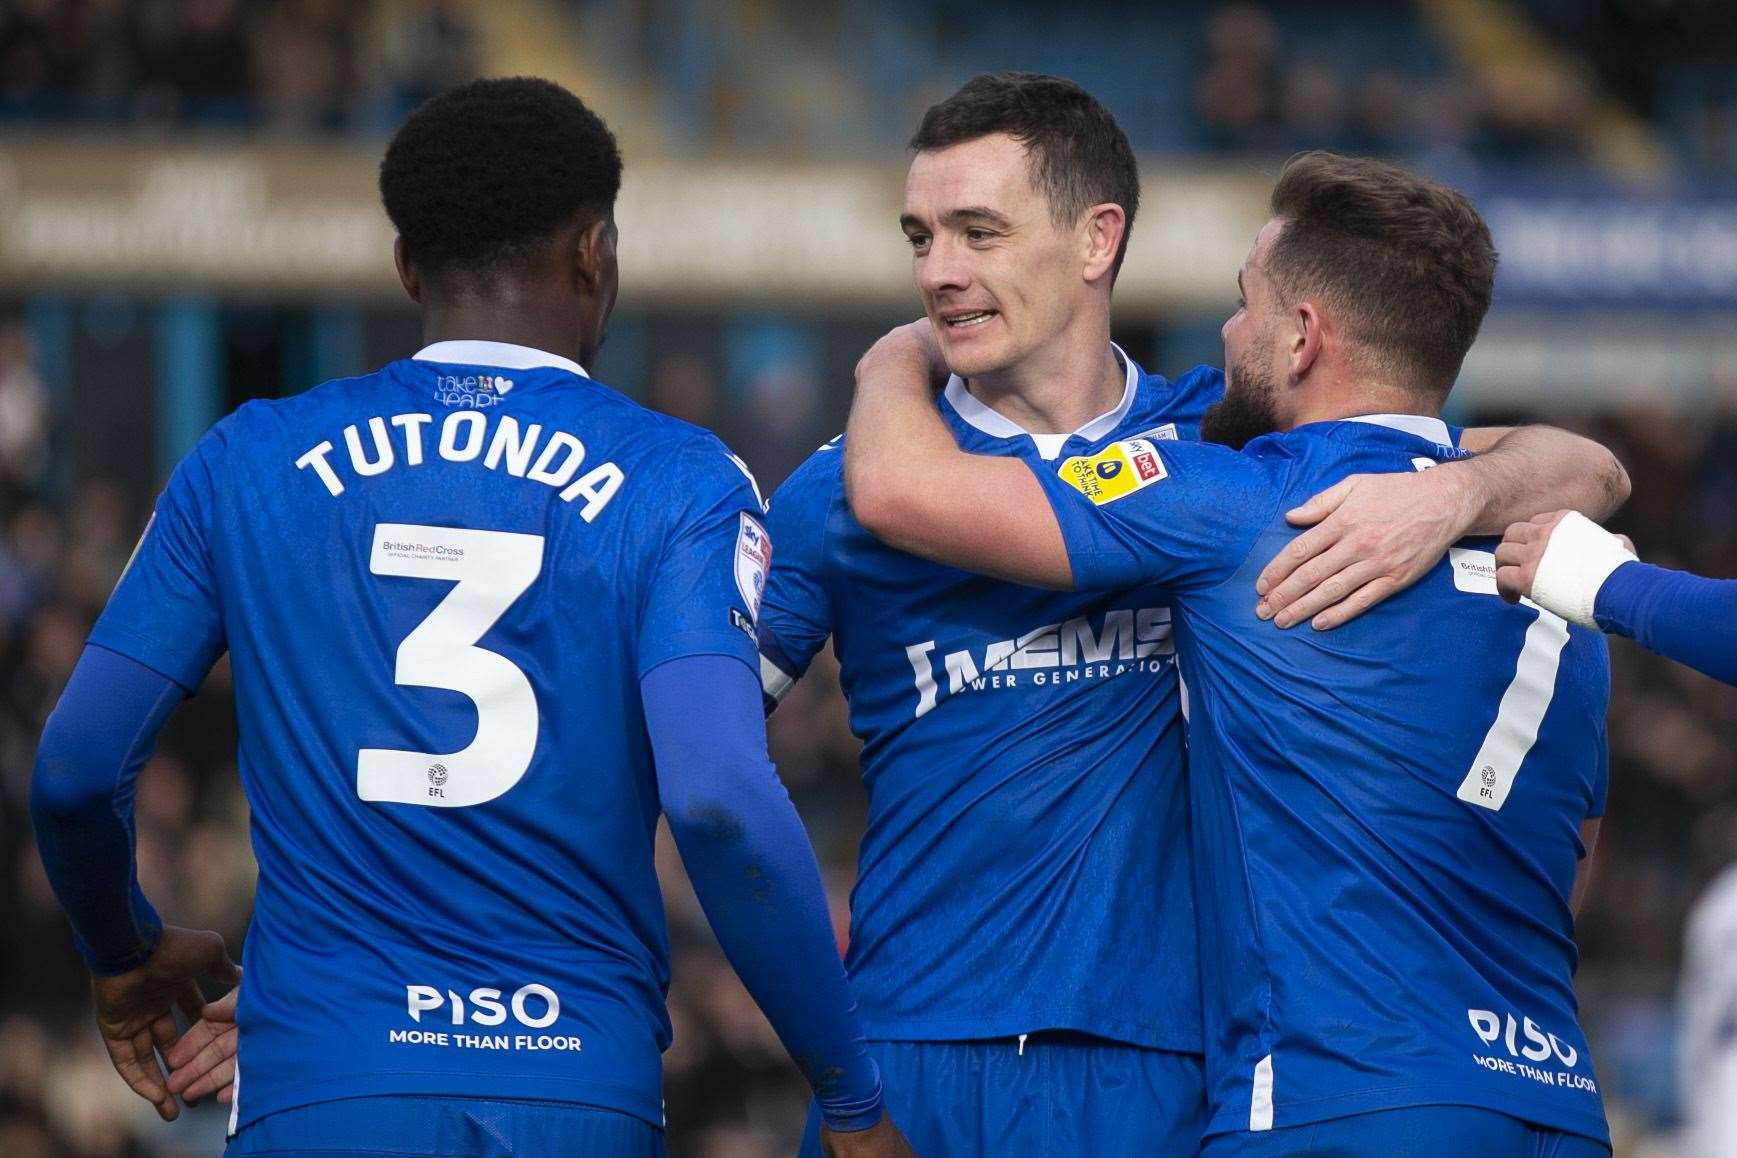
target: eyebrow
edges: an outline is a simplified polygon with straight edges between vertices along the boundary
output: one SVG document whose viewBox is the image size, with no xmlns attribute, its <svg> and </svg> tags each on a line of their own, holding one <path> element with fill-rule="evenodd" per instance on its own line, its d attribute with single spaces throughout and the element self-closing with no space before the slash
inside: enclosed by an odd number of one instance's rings
<svg viewBox="0 0 1737 1158">
<path fill-rule="evenodd" d="M 987 224 L 1000 229 L 1011 228 L 1012 222 L 1005 216 L 989 208 L 981 206 L 968 206 L 948 210 L 940 216 L 941 225 L 959 229 L 977 223 Z M 926 224 L 913 214 L 905 213 L 899 219 L 901 228 L 906 231 L 927 228 Z"/>
<path fill-rule="evenodd" d="M 960 227 L 977 222 L 987 223 L 999 228 L 1009 228 L 1012 223 L 1008 218 L 990 208 L 979 206 L 969 206 L 949 210 L 941 216 L 942 223 L 954 227 Z"/>
</svg>

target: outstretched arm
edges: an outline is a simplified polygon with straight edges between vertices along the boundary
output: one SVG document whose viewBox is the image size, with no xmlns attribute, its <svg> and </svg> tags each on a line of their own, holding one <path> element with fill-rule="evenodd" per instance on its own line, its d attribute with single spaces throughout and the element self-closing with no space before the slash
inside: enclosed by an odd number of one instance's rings
<svg viewBox="0 0 1737 1158">
<path fill-rule="evenodd" d="M 872 534 L 902 551 L 1016 582 L 1055 588 L 1072 587 L 1073 575 L 1059 525 L 1042 488 L 1028 468 L 1018 459 L 973 455 L 960 450 L 935 409 L 931 384 L 933 334 L 926 319 L 894 330 L 873 345 L 856 367 L 857 388 L 845 444 L 845 487 L 855 517 Z"/>
<path fill-rule="evenodd" d="M 1468 429 L 1461 444 L 1476 456 L 1413 474 L 1353 475 L 1286 515 L 1293 525 L 1313 527 L 1289 543 L 1257 578 L 1257 614 L 1285 628 L 1308 619 L 1317 630 L 1339 626 L 1416 581 L 1439 561 L 1449 545 L 1467 535 L 1497 535 L 1510 523 L 1566 504 L 1595 518 L 1608 517 L 1629 494 L 1628 474 L 1610 451 L 1594 441 L 1549 426 Z"/>
<path fill-rule="evenodd" d="M 1526 597 L 1571 621 L 1631 638 L 1658 653 L 1726 683 L 1737 685 L 1737 580 L 1712 579 L 1641 563 L 1623 538 L 1613 535 L 1575 512 L 1560 511 L 1511 526 L 1496 553 L 1498 590 L 1510 600 Z"/>
</svg>

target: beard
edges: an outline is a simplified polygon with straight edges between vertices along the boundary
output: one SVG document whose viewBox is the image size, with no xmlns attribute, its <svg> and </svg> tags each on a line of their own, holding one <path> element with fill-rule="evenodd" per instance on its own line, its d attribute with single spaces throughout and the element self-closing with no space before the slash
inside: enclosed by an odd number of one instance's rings
<svg viewBox="0 0 1737 1158">
<path fill-rule="evenodd" d="M 1245 360 L 1228 368 L 1227 387 L 1223 398 L 1203 414 L 1200 431 L 1202 441 L 1217 443 L 1239 451 L 1252 440 L 1280 429 L 1276 406 L 1278 392 L 1276 378 L 1269 369 Z"/>
</svg>

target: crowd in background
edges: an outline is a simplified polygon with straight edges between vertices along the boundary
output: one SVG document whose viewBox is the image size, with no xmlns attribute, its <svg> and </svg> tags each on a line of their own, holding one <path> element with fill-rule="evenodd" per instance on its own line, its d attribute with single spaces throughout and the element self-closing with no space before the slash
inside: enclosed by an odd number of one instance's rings
<svg viewBox="0 0 1737 1158">
<path fill-rule="evenodd" d="M 1174 0 L 1164 5 L 1112 1 L 1081 10 L 1018 0 L 1000 6 L 900 3 L 870 6 L 788 0 L 567 0 L 581 43 L 615 82 L 657 93 L 664 141 L 697 150 L 833 151 L 858 145 L 895 151 L 949 78 L 996 66 L 1103 76 L 1100 92 L 1141 150 L 1330 148 L 1424 155 L 1574 157 L 1593 99 L 1592 73 L 1519 67 L 1476 76 L 1452 70 L 1426 22 L 1407 6 L 1341 0 L 1332 5 Z M 376 135 L 387 133 L 410 107 L 442 88 L 477 74 L 486 62 L 472 4 L 451 0 L 0 0 L 0 125 L 169 126 Z"/>
<path fill-rule="evenodd" d="M 792 0 L 545 0 L 563 5 L 598 77 L 651 94 L 663 144 L 695 150 L 833 153 L 856 148 L 897 149 L 947 78 L 1007 66 L 1105 78 L 1097 88 L 1141 152 L 1210 149 L 1290 151 L 1314 146 L 1451 162 L 1579 163 L 1598 118 L 1601 92 L 1657 123 L 1689 165 L 1721 171 L 1737 168 L 1737 26 L 1720 0 L 1516 0 L 1532 21 L 1575 52 L 1546 64 L 1519 52 L 1474 70 L 1454 68 L 1437 27 L 1412 6 L 1353 0 L 1329 3 L 1106 0 L 1083 11 L 1023 0 L 988 6 L 899 0 L 874 6 Z M 0 126 L 145 126 L 381 136 L 424 98 L 489 66 L 473 0 L 0 0 Z"/>
<path fill-rule="evenodd" d="M 0 330 L 0 620 L 0 1154 L 108 1156 L 216 1152 L 225 1114 L 210 1108 L 168 1128 L 112 1074 L 91 1023 L 84 972 L 37 860 L 27 822 L 26 791 L 36 736 L 79 653 L 85 632 L 126 562 L 150 500 L 95 477 L 47 486 L 43 469 L 67 416 L 51 412 L 20 326 Z M 1594 891 L 1581 923 L 1583 1010 L 1619 1136 L 1629 1140 L 1668 1132 L 1675 1120 L 1672 1005 L 1682 919 L 1699 886 L 1737 852 L 1737 693 L 1615 640 L 1610 808 L 1596 862 Z M 805 1113 L 805 1088 L 716 948 L 667 839 L 659 847 L 674 958 L 670 1006 L 676 1042 L 665 1058 L 671 1153 L 702 1158 L 751 1158 L 788 1151 Z M 239 953 L 250 905 L 254 871 L 234 764 L 235 732 L 226 667 L 220 664 L 202 691 L 179 710 L 141 776 L 136 804 L 139 871 L 145 892 L 174 923 L 218 929 Z M 1631 468 L 1635 495 L 1617 521 L 1648 559 L 1720 575 L 1737 575 L 1737 408 L 1703 412 L 1634 407 L 1597 413 L 1577 424 L 1615 448 Z M 842 944 L 864 800 L 835 673 L 824 656 L 770 720 L 773 754 L 821 857 Z M 701 357 L 681 354 L 656 363 L 648 402 L 726 426 L 756 426 L 721 386 L 721 368 Z M 769 488 L 814 446 L 812 424 L 780 428 L 743 449 Z"/>
<path fill-rule="evenodd" d="M 1438 170 L 1464 160 L 1578 166 L 1606 97 L 1650 122 L 1687 163 L 1737 171 L 1737 26 L 1723 0 L 1514 0 L 1568 55 L 1562 67 L 1457 68 L 1416 6 L 1345 0 L 1317 3 L 1113 2 L 1082 8 L 1019 0 L 1003 6 L 894 0 L 873 6 L 794 0 L 550 0 L 569 6 L 586 48 L 655 105 L 676 148 L 895 156 L 942 79 L 1007 65 L 1072 74 L 1102 95 L 1143 153 L 1278 154 L 1313 146 L 1423 158 Z M 152 496 L 98 472 L 71 470 L 65 398 L 46 388 L 26 327 L 0 314 L 0 1156 L 113 1156 L 217 1153 L 227 1111 L 207 1106 L 168 1128 L 114 1076 L 90 1020 L 87 977 L 51 896 L 30 836 L 25 800 L 36 737 L 143 525 Z M 474 4 L 458 0 L 0 0 L 0 129 L 89 126 L 382 136 L 423 98 L 490 67 Z M 1678 1118 L 1673 1004 L 1684 915 L 1704 883 L 1737 856 L 1737 692 L 1613 640 L 1610 803 L 1580 930 L 1582 1007 L 1622 1154 L 1669 1135 Z M 675 1043 L 665 1058 L 671 1153 L 696 1158 L 753 1158 L 787 1152 L 805 1114 L 805 1088 L 717 950 L 666 838 L 659 859 L 670 915 Z M 720 430 L 770 489 L 836 427 L 861 317 L 829 327 L 835 349 L 751 320 L 716 348 L 618 328 L 607 353 L 643 352 L 624 379 L 650 405 Z M 254 888 L 226 667 L 172 718 L 135 799 L 143 889 L 172 922 L 220 930 L 239 954 Z M 1712 401 L 1727 383 L 1710 385 L 1699 408 L 1638 404 L 1550 416 L 1602 439 L 1629 465 L 1635 493 L 1613 525 L 1633 537 L 1645 559 L 1719 576 L 1737 576 L 1737 403 Z M 822 861 L 841 944 L 864 801 L 835 672 L 824 655 L 769 722 L 773 753 Z M 1153 369 L 1176 373 L 1177 363 L 1129 345 Z"/>
<path fill-rule="evenodd" d="M 476 75 L 480 65 L 470 6 L 456 0 L 391 3 L 363 0 L 0 0 L 0 125 L 185 126 L 297 132 L 389 132 L 405 112 L 439 90 Z"/>
</svg>

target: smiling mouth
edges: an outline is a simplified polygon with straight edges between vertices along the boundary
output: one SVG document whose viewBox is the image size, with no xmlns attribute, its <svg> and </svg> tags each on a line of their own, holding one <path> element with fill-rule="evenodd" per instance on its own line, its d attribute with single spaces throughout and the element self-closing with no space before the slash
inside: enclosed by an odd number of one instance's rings
<svg viewBox="0 0 1737 1158">
<path fill-rule="evenodd" d="M 943 319 L 946 326 L 949 330 L 957 331 L 971 328 L 982 325 L 996 316 L 997 312 L 992 310 L 974 311 L 948 316 Z"/>
</svg>

